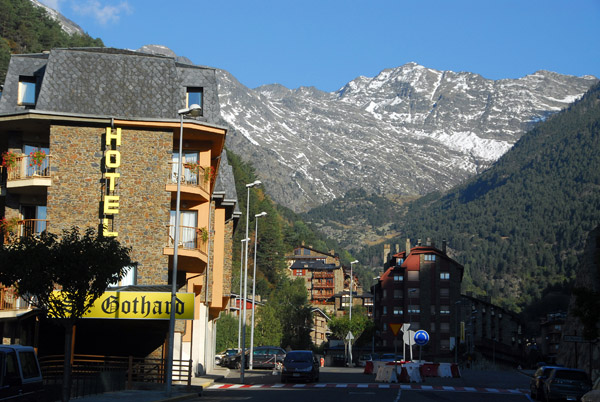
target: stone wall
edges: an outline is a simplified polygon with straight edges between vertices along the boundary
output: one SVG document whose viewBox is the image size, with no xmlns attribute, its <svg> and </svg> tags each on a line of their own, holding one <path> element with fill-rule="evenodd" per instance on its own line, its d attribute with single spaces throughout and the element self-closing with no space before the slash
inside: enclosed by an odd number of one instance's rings
<svg viewBox="0 0 600 402">
<path fill-rule="evenodd" d="M 114 194 L 119 196 L 119 213 L 114 216 L 114 226 L 112 230 L 118 232 L 118 240 L 124 245 L 132 248 L 132 259 L 138 263 L 138 285 L 168 284 L 168 256 L 163 255 L 162 251 L 167 242 L 171 193 L 165 191 L 165 185 L 169 176 L 173 133 L 169 131 L 123 128 L 121 133 L 122 141 L 118 149 L 121 155 L 120 176 L 117 180 Z M 50 147 L 53 158 L 53 184 L 48 190 L 47 212 L 51 231 L 57 233 L 78 225 L 82 230 L 91 226 L 98 231 L 102 217 L 102 198 L 107 184 L 103 177 L 105 140 L 106 126 L 91 127 L 56 125 L 50 129 Z"/>
</svg>

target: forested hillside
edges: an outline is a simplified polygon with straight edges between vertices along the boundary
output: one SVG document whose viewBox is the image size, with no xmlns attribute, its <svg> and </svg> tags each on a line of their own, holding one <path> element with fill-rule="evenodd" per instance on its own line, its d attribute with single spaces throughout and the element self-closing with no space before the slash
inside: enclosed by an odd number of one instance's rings
<svg viewBox="0 0 600 402">
<path fill-rule="evenodd" d="M 588 233 L 600 223 L 600 85 L 596 84 L 581 100 L 543 122 L 521 138 L 493 167 L 464 184 L 444 194 L 430 194 L 410 204 L 406 215 L 399 225 L 402 234 L 393 242 L 404 245 L 404 239 L 431 238 L 439 242 L 446 238 L 455 259 L 466 266 L 464 288 L 491 295 L 494 301 L 516 309 L 539 298 L 546 287 L 573 279 L 576 266 Z M 358 257 L 366 260 L 374 255 L 381 255 L 382 246 L 363 251 Z"/>
<path fill-rule="evenodd" d="M 29 0 L 0 0 L 0 86 L 4 81 L 11 54 L 34 53 L 61 47 L 104 47 L 102 40 L 94 39 L 87 35 L 69 35 L 63 31 L 59 23 L 51 19 L 42 8 L 35 7 Z"/>
</svg>

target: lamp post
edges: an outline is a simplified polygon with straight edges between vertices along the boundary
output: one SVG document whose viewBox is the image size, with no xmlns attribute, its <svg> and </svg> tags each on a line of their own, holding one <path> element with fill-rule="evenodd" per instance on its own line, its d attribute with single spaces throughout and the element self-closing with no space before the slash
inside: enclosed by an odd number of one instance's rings
<svg viewBox="0 0 600 402">
<path fill-rule="evenodd" d="M 455 332 L 455 364 L 459 363 L 458 362 L 458 355 L 459 335 L 459 310 L 458 306 L 463 301 L 459 300 L 454 303 L 456 307 L 455 309 L 455 313 L 456 317 L 455 318 L 456 325 Z"/>
<path fill-rule="evenodd" d="M 250 193 L 250 188 L 254 187 L 262 183 L 261 181 L 257 180 L 252 183 L 246 184 L 247 191 L 246 218 L 246 226 L 245 237 L 247 240 L 245 245 L 244 268 L 244 284 L 243 288 L 244 296 L 244 301 L 248 300 L 247 299 L 247 284 L 248 262 L 248 237 L 249 215 Z M 244 384 L 245 362 L 245 338 L 246 334 L 245 330 L 245 326 L 247 314 L 247 309 L 246 302 L 244 302 L 243 315 L 242 337 L 241 353 L 240 382 Z"/>
<path fill-rule="evenodd" d="M 169 335 L 166 366 L 166 393 L 169 398 L 171 395 L 174 346 L 175 319 L 176 315 L 175 312 L 177 285 L 178 254 L 180 223 L 180 204 L 181 186 L 183 135 L 183 122 L 184 116 L 188 115 L 194 117 L 199 116 L 202 111 L 201 106 L 194 104 L 189 107 L 177 111 L 180 117 L 180 130 L 178 150 L 177 175 L 176 206 L 176 210 L 174 234 L 174 246 L 172 270 L 172 280 L 169 331 Z"/>
<path fill-rule="evenodd" d="M 237 347 L 238 353 L 241 349 L 241 345 L 242 323 L 242 307 L 243 309 L 242 303 L 246 303 L 245 302 L 242 297 L 242 292 L 243 270 L 244 242 L 248 242 L 248 238 L 241 240 L 240 264 L 240 274 L 239 280 L 240 282 L 238 299 L 239 297 L 238 323 L 238 342 Z"/>
<path fill-rule="evenodd" d="M 350 301 L 349 316 L 350 322 L 352 319 L 352 304 L 353 284 L 353 264 L 358 263 L 358 260 L 355 260 L 350 263 L 351 264 L 350 281 Z"/>
<path fill-rule="evenodd" d="M 255 289 L 256 283 L 255 279 L 256 275 L 257 255 L 257 242 L 258 218 L 268 215 L 265 211 L 255 215 L 255 234 L 254 257 L 253 277 L 252 290 L 252 302 L 251 325 L 251 334 L 249 360 L 249 369 L 253 369 L 253 353 L 254 331 L 255 307 Z"/>
<path fill-rule="evenodd" d="M 412 319 L 412 294 L 417 292 L 417 289 L 412 288 L 414 289 L 409 289 L 409 326 L 408 330 L 409 336 L 409 344 L 410 356 L 411 362 L 413 359 L 413 353 L 412 346 L 413 336 L 411 335 Z"/>
</svg>

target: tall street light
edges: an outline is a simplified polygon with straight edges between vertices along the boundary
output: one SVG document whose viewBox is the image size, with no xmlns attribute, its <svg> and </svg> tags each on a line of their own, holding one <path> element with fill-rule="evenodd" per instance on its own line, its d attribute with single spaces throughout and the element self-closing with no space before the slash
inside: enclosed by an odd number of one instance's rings
<svg viewBox="0 0 600 402">
<path fill-rule="evenodd" d="M 357 260 L 355 260 L 350 263 L 351 264 L 350 281 L 350 303 L 349 316 L 350 322 L 352 319 L 352 307 L 353 283 L 353 264 L 360 262 Z"/>
<path fill-rule="evenodd" d="M 243 320 L 244 324 L 242 327 L 241 364 L 240 381 L 243 385 L 244 382 L 245 364 L 245 326 L 247 314 L 247 309 L 246 302 L 244 302 L 243 316 Z M 254 187 L 261 184 L 261 181 L 257 180 L 252 183 L 246 184 L 247 191 L 246 218 L 246 225 L 245 238 L 248 239 L 249 214 L 250 194 L 250 188 Z M 243 288 L 244 296 L 244 301 L 248 300 L 247 299 L 247 284 L 248 262 L 248 242 L 247 240 L 245 245 L 244 268 L 244 284 Z"/>
<path fill-rule="evenodd" d="M 172 275 L 171 304 L 170 311 L 169 334 L 166 368 L 166 393 L 169 398 L 171 395 L 174 346 L 175 318 L 175 312 L 177 284 L 178 253 L 180 225 L 180 205 L 181 183 L 182 169 L 183 127 L 184 116 L 198 117 L 202 112 L 202 108 L 198 104 L 194 104 L 189 107 L 177 111 L 180 117 L 180 129 L 178 155 L 177 170 L 176 210 L 174 234 L 174 248 L 172 270 Z"/>
<path fill-rule="evenodd" d="M 254 257 L 253 277 L 252 292 L 252 302 L 251 325 L 251 334 L 249 360 L 249 369 L 253 369 L 253 354 L 254 332 L 255 308 L 255 292 L 256 280 L 257 252 L 258 223 L 258 218 L 268 215 L 265 211 L 255 215 L 255 234 Z"/>
<path fill-rule="evenodd" d="M 238 339 L 237 348 L 238 352 L 241 351 L 241 345 L 242 323 L 242 302 L 246 303 L 242 298 L 243 270 L 244 246 L 244 242 L 246 242 L 250 239 L 241 239 L 240 263 L 240 272 L 239 283 L 240 281 L 238 300 L 239 305 L 238 314 Z"/>
</svg>

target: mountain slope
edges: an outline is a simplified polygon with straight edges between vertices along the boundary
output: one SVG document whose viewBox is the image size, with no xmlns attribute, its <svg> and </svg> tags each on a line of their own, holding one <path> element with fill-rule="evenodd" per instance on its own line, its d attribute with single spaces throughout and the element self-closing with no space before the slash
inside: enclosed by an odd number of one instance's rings
<svg viewBox="0 0 600 402">
<path fill-rule="evenodd" d="M 296 211 L 304 211 L 337 198 L 354 188 L 361 188 L 373 194 L 420 195 L 433 191 L 449 189 L 488 167 L 513 145 L 527 129 L 580 97 L 598 79 L 588 76 L 580 78 L 542 71 L 523 78 L 491 81 L 476 74 L 431 70 L 413 63 L 383 71 L 375 78 L 359 77 L 332 94 L 305 87 L 291 90 L 279 85 L 269 85 L 250 90 L 225 71 L 218 71 L 219 91 L 222 115 L 231 128 L 227 140 L 228 146 L 256 167 L 258 175 L 267 184 L 268 192 L 276 201 Z"/>
<path fill-rule="evenodd" d="M 413 239 L 430 237 L 439 241 L 446 238 L 456 260 L 464 264 L 467 272 L 465 285 L 472 289 L 486 292 L 500 302 L 511 304 L 526 303 L 538 297 L 547 285 L 573 279 L 578 257 L 582 251 L 587 234 L 600 223 L 600 121 L 600 84 L 596 84 L 581 100 L 541 123 L 521 138 L 510 151 L 488 170 L 445 194 L 433 193 L 410 204 L 407 214 L 398 225 L 402 235 L 394 241 L 402 245 L 406 236 Z M 362 259 L 372 255 L 373 251 L 364 253 Z"/>
</svg>

